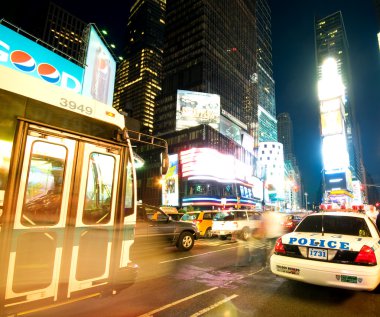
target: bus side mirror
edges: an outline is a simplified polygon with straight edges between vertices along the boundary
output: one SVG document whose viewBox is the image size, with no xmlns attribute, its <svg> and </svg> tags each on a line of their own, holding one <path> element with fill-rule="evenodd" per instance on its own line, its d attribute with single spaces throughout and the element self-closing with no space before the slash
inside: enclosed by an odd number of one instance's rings
<svg viewBox="0 0 380 317">
<path fill-rule="evenodd" d="M 163 153 L 161 153 L 161 175 L 165 175 L 168 171 L 169 167 L 169 156 L 167 152 L 166 151 Z"/>
</svg>

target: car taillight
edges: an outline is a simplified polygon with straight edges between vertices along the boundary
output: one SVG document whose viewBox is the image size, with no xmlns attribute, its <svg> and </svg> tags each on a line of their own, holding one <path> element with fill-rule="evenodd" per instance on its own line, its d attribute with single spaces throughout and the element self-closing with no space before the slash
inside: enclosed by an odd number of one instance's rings
<svg viewBox="0 0 380 317">
<path fill-rule="evenodd" d="M 285 254 L 286 252 L 283 244 L 282 243 L 282 239 L 281 237 L 277 239 L 274 250 L 277 254 L 278 253 Z"/>
<path fill-rule="evenodd" d="M 201 220 L 193 220 L 193 223 L 195 224 L 199 224 L 203 221 Z"/>
<path fill-rule="evenodd" d="M 367 264 L 376 265 L 377 263 L 376 257 L 373 249 L 366 245 L 364 245 L 361 249 L 354 262 L 356 263 L 360 263 Z"/>
</svg>

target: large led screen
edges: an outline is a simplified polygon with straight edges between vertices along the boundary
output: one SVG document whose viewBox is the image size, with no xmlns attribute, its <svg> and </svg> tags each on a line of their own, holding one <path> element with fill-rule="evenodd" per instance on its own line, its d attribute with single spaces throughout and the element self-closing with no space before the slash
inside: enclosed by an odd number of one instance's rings
<svg viewBox="0 0 380 317">
<path fill-rule="evenodd" d="M 0 24 L 0 65 L 4 66 L 50 83 L 75 92 L 80 93 L 82 89 L 83 68 L 38 44 Z"/>
<path fill-rule="evenodd" d="M 340 190 L 346 190 L 347 188 L 346 173 L 344 172 L 337 172 L 339 173 L 325 174 L 324 180 L 325 178 L 325 187 L 327 191 Z"/>
<path fill-rule="evenodd" d="M 220 117 L 220 96 L 215 94 L 211 94 L 191 91 L 179 90 L 177 92 L 176 117 L 176 131 L 181 130 L 203 124 L 207 124 L 219 131 Z"/>
<path fill-rule="evenodd" d="M 179 191 L 178 168 L 178 154 L 174 154 L 169 156 L 169 168 L 167 173 L 163 176 L 162 189 L 162 204 L 168 206 L 179 206 Z"/>
<path fill-rule="evenodd" d="M 114 85 L 116 69 L 116 63 L 113 57 L 93 26 L 90 26 L 90 31 L 86 59 L 86 63 L 82 94 L 93 98 L 101 102 L 112 106 L 114 89 Z"/>
<path fill-rule="evenodd" d="M 232 122 L 223 116 L 221 116 L 220 121 L 220 133 L 233 140 L 240 145 L 241 145 L 241 139 L 242 129 L 237 125 Z"/>
<path fill-rule="evenodd" d="M 361 182 L 357 180 L 356 181 L 352 181 L 352 185 L 354 198 L 352 202 L 352 205 L 362 205 L 363 203 L 362 195 L 361 190 Z"/>
<path fill-rule="evenodd" d="M 340 98 L 336 98 L 334 99 L 322 101 L 320 103 L 320 112 L 326 112 L 338 110 L 341 108 L 342 99 Z"/>
<path fill-rule="evenodd" d="M 220 182 L 229 182 L 244 181 L 248 183 L 252 182 L 253 167 L 236 159 L 231 155 L 223 154 L 214 149 L 208 148 L 192 148 L 192 149 L 180 152 L 180 155 L 182 171 L 182 177 L 190 179 L 203 179 L 214 180 Z"/>
<path fill-rule="evenodd" d="M 342 115 L 339 109 L 335 111 L 325 112 L 326 113 L 321 113 L 321 122 L 322 136 L 333 135 L 338 134 L 342 134 L 344 130 L 343 129 L 343 124 Z"/>
<path fill-rule="evenodd" d="M 323 163 L 325 171 L 329 171 L 339 169 L 344 169 L 348 168 L 349 164 L 349 158 L 347 148 L 346 140 L 343 134 L 338 134 L 340 135 L 327 136 L 323 138 L 322 149 Z"/>
</svg>

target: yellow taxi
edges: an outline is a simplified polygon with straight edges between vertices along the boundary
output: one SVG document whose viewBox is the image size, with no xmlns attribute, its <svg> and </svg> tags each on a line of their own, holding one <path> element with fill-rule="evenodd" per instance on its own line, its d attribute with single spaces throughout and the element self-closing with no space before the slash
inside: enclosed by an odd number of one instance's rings
<svg viewBox="0 0 380 317">
<path fill-rule="evenodd" d="M 217 213 L 217 211 L 209 210 L 205 210 L 207 211 L 196 211 L 188 212 L 183 215 L 181 219 L 181 221 L 193 222 L 197 227 L 200 233 L 200 236 L 204 238 L 211 238 L 212 236 L 212 231 L 213 219 L 214 217 Z"/>
</svg>

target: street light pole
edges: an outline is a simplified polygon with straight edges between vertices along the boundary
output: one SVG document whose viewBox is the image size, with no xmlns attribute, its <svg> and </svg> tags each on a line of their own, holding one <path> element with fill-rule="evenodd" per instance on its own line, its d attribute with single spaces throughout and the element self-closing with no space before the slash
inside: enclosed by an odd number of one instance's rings
<svg viewBox="0 0 380 317">
<path fill-rule="evenodd" d="M 308 193 L 306 192 L 304 193 L 305 197 L 305 202 L 306 206 L 305 209 L 307 212 L 308 208 L 308 200 L 307 202 Z"/>
</svg>

